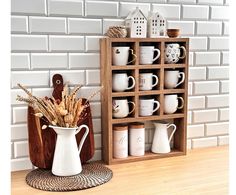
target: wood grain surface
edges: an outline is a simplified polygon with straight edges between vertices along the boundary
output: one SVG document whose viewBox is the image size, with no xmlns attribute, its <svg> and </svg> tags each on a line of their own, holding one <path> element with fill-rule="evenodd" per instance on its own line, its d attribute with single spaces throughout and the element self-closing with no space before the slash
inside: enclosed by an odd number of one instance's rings
<svg viewBox="0 0 236 195">
<path fill-rule="evenodd" d="M 166 158 L 122 164 L 110 165 L 109 168 L 113 170 L 113 176 L 112 180 L 105 184 L 98 187 L 80 191 L 62 193 L 64 194 L 77 195 L 75 194 L 85 195 L 89 194 L 94 195 L 168 195 L 224 195 L 228 194 L 228 182 L 229 171 L 228 162 L 229 158 L 227 145 L 220 147 L 209 148 L 189 150 L 186 156 L 182 156 L 171 158 Z M 25 183 L 25 176 L 29 171 L 12 172 L 12 195 L 55 195 L 60 193 L 56 192 L 49 192 L 33 189 Z"/>
</svg>

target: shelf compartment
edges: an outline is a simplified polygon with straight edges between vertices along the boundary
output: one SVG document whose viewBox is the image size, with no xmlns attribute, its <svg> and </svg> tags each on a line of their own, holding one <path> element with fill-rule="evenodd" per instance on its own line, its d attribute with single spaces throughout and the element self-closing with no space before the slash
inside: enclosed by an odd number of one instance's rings
<svg viewBox="0 0 236 195">
<path fill-rule="evenodd" d="M 159 57 L 151 64 L 161 64 L 162 53 L 161 52 L 161 42 L 159 41 L 152 42 L 154 41 L 146 42 L 146 41 L 144 42 L 140 41 L 139 44 L 139 52 L 140 52 L 140 47 L 153 47 L 154 49 L 158 49 L 160 53 Z M 152 59 L 156 57 L 157 55 L 157 51 L 152 52 L 154 51 L 153 50 L 149 51 L 154 53 L 153 54 Z M 140 57 L 141 58 L 140 55 L 141 57 L 141 53 L 139 53 L 138 52 L 139 58 L 138 64 L 139 62 L 139 65 L 141 61 Z M 149 53 L 148 51 L 147 53 Z"/>
<path fill-rule="evenodd" d="M 127 158 L 119 159 L 113 158 L 112 160 L 112 164 L 122 163 L 133 162 L 137 161 L 150 160 L 160 158 L 173 157 L 187 154 L 184 152 L 179 150 L 173 149 L 170 153 L 162 154 L 158 154 L 150 152 L 151 151 L 146 151 L 144 156 L 128 156 Z"/>
<path fill-rule="evenodd" d="M 185 106 L 186 108 L 186 102 L 185 104 L 186 99 L 184 97 L 185 94 L 183 93 L 177 93 L 173 94 L 165 94 L 163 98 L 163 116 L 166 116 L 176 114 L 184 113 L 186 109 Z M 183 99 L 183 103 L 181 99 L 177 98 L 178 103 L 178 107 L 179 105 L 183 105 L 184 106 L 180 109 L 176 108 L 178 109 L 173 113 L 171 114 L 167 114 L 164 112 L 165 96 L 168 95 L 166 96 L 170 95 L 174 96 L 172 95 L 177 95 L 177 97 L 179 97 Z"/>
<path fill-rule="evenodd" d="M 141 69 L 140 71 L 139 69 L 138 82 L 138 90 L 141 92 L 151 91 L 155 91 L 160 90 L 160 69 Z M 143 87 L 147 86 L 148 83 L 154 85 L 152 84 L 156 83 L 156 78 L 153 77 L 157 76 L 157 85 L 153 87 L 151 88 L 153 89 L 147 90 L 141 90 L 140 87 L 140 82 Z"/>
<path fill-rule="evenodd" d="M 167 84 L 169 82 L 169 86 L 176 86 L 174 85 L 177 84 L 179 85 L 175 88 L 172 89 L 184 89 L 186 80 L 186 69 L 184 68 L 164 68 L 164 89 L 168 89 L 168 90 L 170 89 L 165 87 L 165 83 L 167 80 Z M 174 79 L 174 82 L 171 82 L 169 81 L 172 79 Z M 176 82 L 175 84 L 175 80 Z M 181 82 L 183 83 L 180 83 Z M 179 83 L 181 84 L 178 84 Z"/>
<path fill-rule="evenodd" d="M 129 93 L 130 92 L 134 92 L 137 84 L 135 73 L 135 70 L 113 70 L 112 73 L 112 92 L 115 93 L 125 92 Z M 128 89 L 124 90 L 126 86 L 127 88 L 131 87 L 132 85 L 133 87 L 132 89 Z M 113 88 L 117 90 L 119 91 L 117 91 L 113 90 Z M 115 79 L 114 81 L 113 83 L 113 79 Z M 120 91 L 123 90 L 125 91 Z M 125 86 L 122 86 L 123 85 Z"/>
<path fill-rule="evenodd" d="M 154 116 L 159 116 L 160 114 L 160 106 L 161 108 L 160 100 L 160 96 L 156 94 L 152 95 L 145 95 L 139 96 L 138 104 L 139 106 L 139 110 L 138 117 L 149 117 L 147 118 Z M 153 115 L 143 116 L 139 115 L 141 114 L 141 108 L 143 108 L 142 112 L 143 111 L 145 113 L 150 113 L 151 111 L 151 110 L 147 112 L 148 108 L 152 107 L 152 110 L 156 110 L 155 109 L 157 106 L 157 104 L 153 102 L 153 107 L 152 104 L 151 100 L 158 101 L 159 105 L 159 108 L 155 111 L 151 114 Z M 143 103 L 142 107 L 140 101 L 141 99 Z"/>
<path fill-rule="evenodd" d="M 122 51 L 119 47 L 129 47 L 128 62 L 131 62 L 129 63 L 127 65 L 127 66 L 132 65 L 136 65 L 135 64 L 137 60 L 136 58 L 134 61 L 134 56 L 137 56 L 137 54 L 135 42 L 129 41 L 131 42 L 126 41 L 128 42 L 112 42 L 111 45 L 112 46 L 111 51 L 111 58 L 113 58 L 114 53 L 115 55 L 120 56 L 122 52 Z M 113 49 L 114 47 L 118 47 L 114 51 L 114 52 L 113 54 Z M 132 49 L 133 54 L 136 54 L 134 55 L 130 54 Z M 113 64 L 112 64 L 112 66 L 118 66 Z M 126 65 L 127 64 L 121 64 L 125 66 L 126 66 Z"/>
<path fill-rule="evenodd" d="M 171 41 L 165 42 L 165 48 L 162 54 L 164 55 L 164 59 L 165 58 L 165 54 L 166 46 L 170 44 L 179 44 L 180 48 L 180 52 L 180 56 L 183 56 L 183 54 L 185 51 L 185 57 L 182 59 L 178 58 L 180 59 L 174 64 L 186 64 L 186 63 L 188 59 L 188 55 L 187 57 L 188 52 L 186 47 L 186 43 L 184 42 L 178 41 L 180 40 L 175 40 Z M 171 53 L 168 53 L 169 56 L 172 55 L 170 56 L 174 55 L 173 50 L 172 51 Z M 172 49 L 174 49 L 174 53 L 176 51 L 173 47 Z M 184 49 L 186 50 L 184 51 L 183 49 Z M 183 48 L 180 47 L 185 47 Z M 167 64 L 169 63 L 164 63 Z"/>
<path fill-rule="evenodd" d="M 112 112 L 116 111 L 119 116 L 119 110 L 121 114 L 123 112 L 121 111 L 120 106 L 124 104 L 124 102 L 122 101 L 122 104 L 119 100 L 123 100 L 127 100 L 128 104 L 128 110 L 129 112 L 133 110 L 133 109 L 135 110 L 131 113 L 127 115 L 129 116 L 122 118 L 117 118 L 113 116 L 111 117 L 114 119 L 122 119 L 133 118 L 135 117 L 136 109 L 136 105 L 137 105 L 135 101 L 135 96 L 129 96 L 125 97 L 121 96 L 123 97 L 116 97 L 112 98 Z M 115 103 L 116 99 L 119 103 L 117 104 Z M 126 109 L 127 108 L 126 106 L 122 109 Z M 133 103 L 128 103 L 130 102 L 133 102 Z M 134 104 L 134 108 L 133 105 L 133 104 L 134 103 Z"/>
</svg>

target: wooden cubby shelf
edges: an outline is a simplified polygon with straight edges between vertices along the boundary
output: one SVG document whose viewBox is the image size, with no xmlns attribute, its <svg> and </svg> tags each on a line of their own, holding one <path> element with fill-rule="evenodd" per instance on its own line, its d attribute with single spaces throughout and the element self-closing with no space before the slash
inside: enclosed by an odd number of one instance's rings
<svg viewBox="0 0 236 195">
<path fill-rule="evenodd" d="M 102 138 L 103 152 L 102 150 L 103 161 L 107 164 L 113 164 L 124 163 L 143 160 L 154 159 L 177 156 L 186 154 L 186 139 L 187 117 L 188 78 L 188 66 L 189 44 L 189 38 L 101 38 L 100 41 L 101 55 L 100 59 L 101 63 L 101 80 L 103 88 L 101 100 L 102 102 L 102 127 L 103 131 Z M 122 124 L 129 124 L 134 122 L 163 121 L 163 120 L 172 122 L 178 127 L 173 137 L 173 144 L 170 153 L 162 154 L 155 154 L 150 151 L 146 151 L 144 156 L 129 156 L 126 158 L 117 159 L 113 157 L 113 125 Z M 132 48 L 137 59 L 130 65 L 112 65 L 112 46 L 128 46 Z M 130 90 L 122 92 L 118 92 L 112 91 L 112 74 L 117 72 L 126 72 L 134 77 L 136 83 L 134 88 Z M 127 98 L 135 103 L 135 108 L 134 112 L 125 118 L 112 118 L 112 102 L 114 98 Z M 164 55 L 165 45 L 169 43 L 178 43 L 186 48 L 186 57 L 175 64 L 166 64 L 165 62 Z M 144 97 L 146 96 L 150 96 L 159 101 L 160 105 L 161 105 L 158 111 L 157 111 L 151 116 L 144 117 L 139 115 L 139 101 L 140 97 Z M 140 65 L 139 52 L 139 47 L 145 45 L 149 45 L 159 49 L 160 51 L 160 58 L 156 60 L 153 64 Z M 181 85 L 174 89 L 166 89 L 164 86 L 164 82 L 165 70 L 172 70 L 175 69 L 185 73 L 185 80 Z M 164 101 L 164 97 L 169 94 L 176 94 L 184 99 L 184 107 L 172 114 L 165 114 L 163 105 Z M 139 74 L 146 71 L 151 72 L 158 76 L 159 84 L 149 91 L 143 91 L 139 90 Z"/>
</svg>

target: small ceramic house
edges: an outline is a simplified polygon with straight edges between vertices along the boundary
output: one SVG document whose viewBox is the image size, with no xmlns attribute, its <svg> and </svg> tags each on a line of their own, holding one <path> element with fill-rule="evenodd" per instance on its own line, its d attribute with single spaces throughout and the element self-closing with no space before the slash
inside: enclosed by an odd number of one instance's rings
<svg viewBox="0 0 236 195">
<path fill-rule="evenodd" d="M 162 37 L 166 35 L 166 21 L 164 17 L 160 14 L 158 12 L 154 13 L 153 12 L 149 12 L 148 21 L 148 37 L 152 38 L 161 37 Z"/>
<path fill-rule="evenodd" d="M 129 14 L 125 20 L 125 24 L 128 31 L 128 33 L 129 37 L 134 38 L 146 38 L 147 36 L 147 20 L 146 18 L 140 9 L 137 7 L 134 11 Z"/>
</svg>

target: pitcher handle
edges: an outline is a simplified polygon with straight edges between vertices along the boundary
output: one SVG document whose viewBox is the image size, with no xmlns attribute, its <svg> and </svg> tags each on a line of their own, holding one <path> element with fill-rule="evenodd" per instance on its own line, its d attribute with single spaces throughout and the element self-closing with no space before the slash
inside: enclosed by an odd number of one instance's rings
<svg viewBox="0 0 236 195">
<path fill-rule="evenodd" d="M 75 131 L 75 135 L 80 132 L 81 129 L 83 128 L 87 129 L 86 130 L 81 140 L 78 148 L 79 154 L 80 154 L 83 144 L 89 132 L 89 129 L 87 125 L 82 125 Z"/>
<path fill-rule="evenodd" d="M 159 58 L 160 56 L 160 50 L 158 49 L 153 49 L 153 51 L 157 51 L 157 56 L 151 61 L 153 62 Z"/>
<path fill-rule="evenodd" d="M 128 80 L 131 79 L 132 81 L 132 85 L 131 86 L 126 89 L 129 90 L 133 88 L 134 88 L 135 84 L 135 80 L 133 76 L 129 76 L 128 79 Z"/>
<path fill-rule="evenodd" d="M 135 53 L 134 55 L 134 50 L 132 49 L 128 49 L 131 51 L 131 55 L 134 56 L 132 60 L 127 63 L 128 64 L 129 64 L 135 61 L 137 57 Z"/>
<path fill-rule="evenodd" d="M 175 87 L 176 87 L 183 83 L 185 79 L 185 73 L 184 72 L 180 72 L 179 75 L 179 79 L 181 76 L 182 80 L 181 78 L 180 82 L 177 83 Z"/>
<path fill-rule="evenodd" d="M 175 124 L 171 124 L 167 126 L 167 130 L 169 127 L 173 127 L 173 130 L 168 140 L 169 144 L 176 130 L 176 125 Z"/>
</svg>

